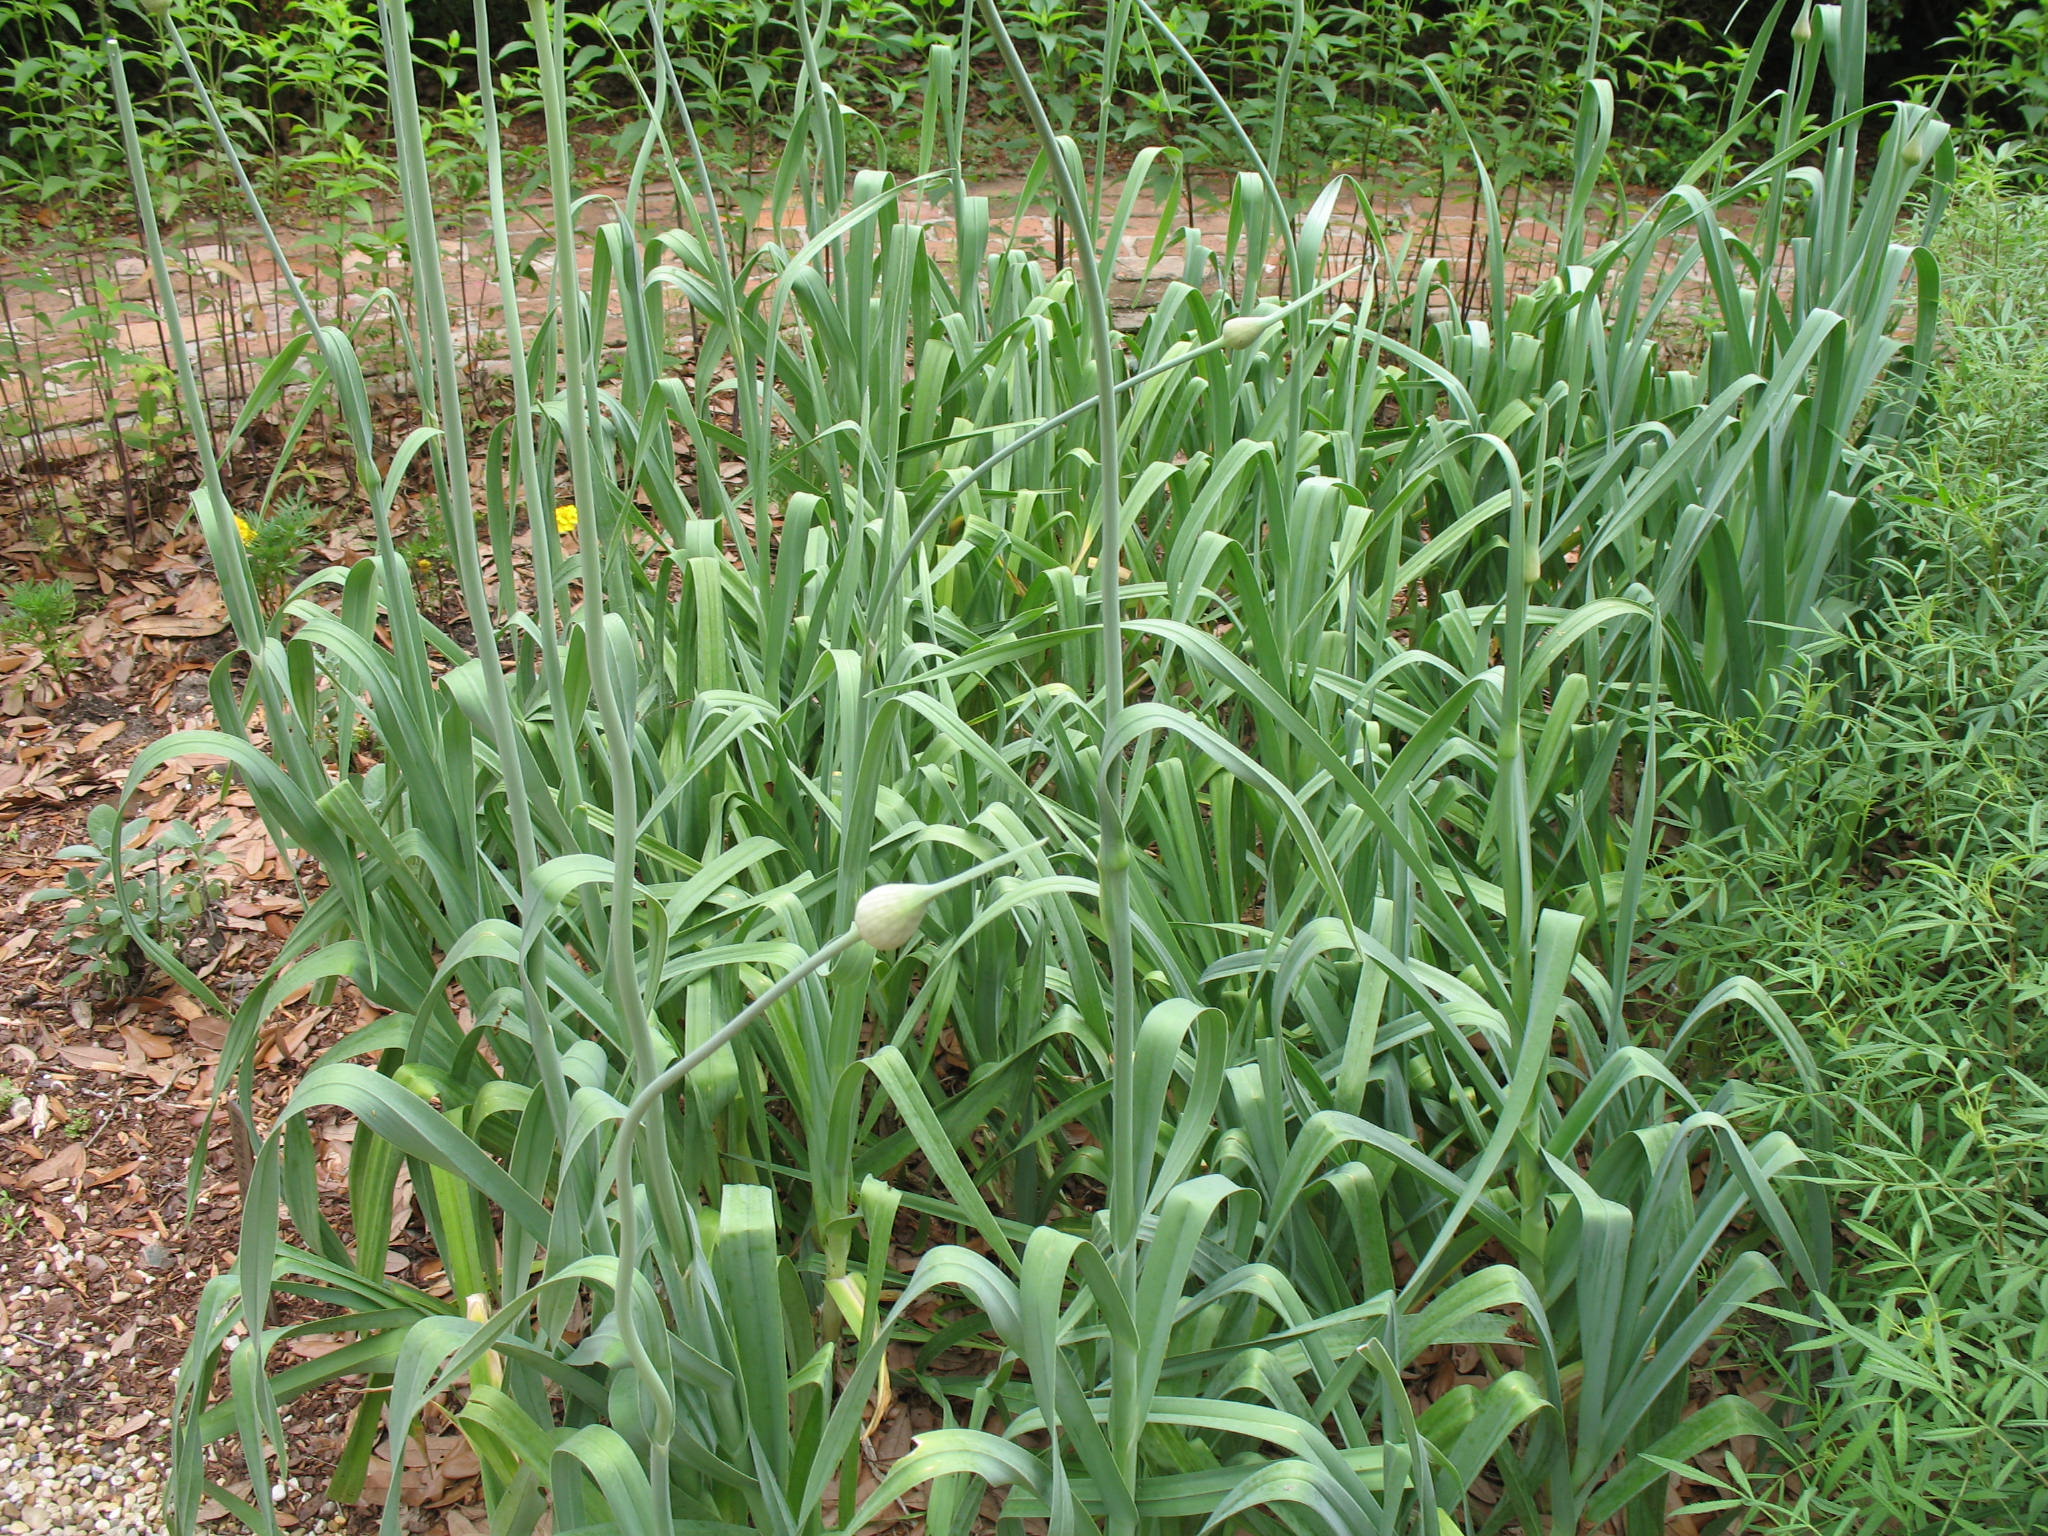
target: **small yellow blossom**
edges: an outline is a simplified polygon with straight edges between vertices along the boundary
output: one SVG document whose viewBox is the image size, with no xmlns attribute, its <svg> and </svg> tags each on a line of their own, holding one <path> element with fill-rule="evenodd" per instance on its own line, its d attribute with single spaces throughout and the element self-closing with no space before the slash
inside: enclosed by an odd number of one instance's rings
<svg viewBox="0 0 2048 1536">
<path fill-rule="evenodd" d="M 234 516 L 234 522 L 241 541 L 245 546 L 253 543 L 257 536 L 257 529 L 243 517 L 238 514 Z"/>
<path fill-rule="evenodd" d="M 566 503 L 557 506 L 554 510 L 554 521 L 559 534 L 568 535 L 577 528 L 580 516 L 578 508 L 572 503 Z"/>
</svg>

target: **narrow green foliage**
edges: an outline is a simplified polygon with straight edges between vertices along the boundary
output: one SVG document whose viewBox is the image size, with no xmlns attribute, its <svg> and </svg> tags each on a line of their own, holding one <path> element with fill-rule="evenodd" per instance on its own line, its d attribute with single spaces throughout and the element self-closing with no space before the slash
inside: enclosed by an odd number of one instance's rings
<svg viewBox="0 0 2048 1536">
<path fill-rule="evenodd" d="M 656 40 L 628 186 L 593 218 L 574 177 L 571 22 L 534 0 L 553 256 L 551 294 L 507 323 L 523 354 L 498 449 L 474 460 L 438 264 L 413 269 L 419 428 L 382 457 L 352 340 L 304 307 L 318 390 L 356 449 L 377 555 L 263 613 L 213 464 L 198 499 L 248 669 L 216 680 L 223 729 L 157 744 L 134 773 L 196 748 L 224 757 L 274 829 L 331 882 L 234 1019 L 222 1063 L 247 1111 L 256 1040 L 281 997 L 347 976 L 376 1014 L 310 1071 L 256 1153 L 236 1266 L 209 1286 L 180 1383 L 173 1529 L 234 1480 L 258 1529 L 291 1462 L 284 1405 L 346 1375 L 374 1384 L 336 1481 L 351 1498 L 382 1418 L 394 1449 L 434 1403 L 476 1447 L 493 1529 L 852 1531 L 916 1489 L 932 1531 L 965 1533 L 994 1489 L 1006 1523 L 1165 1536 L 1225 1521 L 1298 1532 L 1658 1530 L 1670 1463 L 1777 1429 L 1741 1396 L 1697 1392 L 1688 1363 L 1749 1308 L 1826 1291 L 1830 1254 L 1789 1135 L 1747 1135 L 1634 1036 L 1637 943 L 1663 826 L 1737 824 L 1723 780 L 1673 764 L 1683 721 L 1769 716 L 1838 584 L 1870 568 L 1870 453 L 1912 420 L 1936 288 L 1922 248 L 1950 168 L 1939 123 L 1919 108 L 1860 118 L 1861 5 L 1842 7 L 1772 103 L 1773 154 L 1710 192 L 1688 182 L 1596 243 L 1613 94 L 1591 71 L 1579 90 L 1565 268 L 1512 294 L 1498 217 L 1483 320 L 1444 306 L 1446 274 L 1377 255 L 1370 289 L 1339 255 L 1337 184 L 1297 204 L 1168 19 L 1145 3 L 1113 7 L 1097 67 L 1105 87 L 1168 55 L 1214 106 L 1243 162 L 1224 237 L 1168 231 L 1156 305 L 1123 331 L 1107 303 L 1128 204 L 1109 203 L 1106 116 L 1087 147 L 1064 135 L 997 9 L 973 17 L 1038 124 L 1042 187 L 1083 235 L 1068 272 L 1006 245 L 958 171 L 974 84 L 948 46 L 931 49 L 917 181 L 876 170 L 827 57 L 836 12 L 809 16 L 771 195 L 775 238 L 735 250 L 709 176 L 686 74 Z M 438 248 L 436 192 L 401 4 L 380 7 L 407 242 Z M 398 486 L 430 470 L 447 532 L 447 592 L 428 595 L 393 535 Z M 436 1299 L 383 1272 L 401 1174 L 457 1293 Z M 1759 987 L 1714 976 L 1692 989 L 1680 1044 L 1734 1012 L 1799 1041 Z M 940 1426 L 864 1488 L 863 1429 L 912 1402 Z M 345 1224 L 322 1198 L 307 1122 L 355 1119 Z M 1701 370 L 1670 367 L 1662 330 L 1691 276 L 1709 296 Z M 495 268 L 515 293 L 496 97 L 482 95 Z M 1805 128 L 1823 51 L 1838 72 L 1835 127 Z M 1176 157 L 1144 150 L 1126 183 L 1181 191 Z M 349 1342 L 294 1366 L 280 1347 L 315 1329 Z M 1477 1380 L 1411 1397 L 1455 1350 Z M 646 225 L 644 192 L 666 181 L 680 227 Z M 564 476 L 577 510 L 573 546 L 551 512 Z"/>
</svg>

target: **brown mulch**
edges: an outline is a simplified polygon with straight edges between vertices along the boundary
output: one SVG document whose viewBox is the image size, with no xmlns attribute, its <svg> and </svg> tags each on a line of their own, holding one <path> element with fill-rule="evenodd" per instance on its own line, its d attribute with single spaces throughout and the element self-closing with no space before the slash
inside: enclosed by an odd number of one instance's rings
<svg viewBox="0 0 2048 1536">
<path fill-rule="evenodd" d="M 8 1361 L 10 1406 L 102 1443 L 167 1436 L 174 1384 L 206 1283 L 235 1262 L 242 1174 L 235 1139 L 218 1115 L 190 1203 L 187 1195 L 200 1128 L 218 1099 L 217 1065 L 228 1022 L 156 974 L 129 988 L 82 976 L 63 924 L 68 902 L 33 899 L 62 884 L 93 808 L 118 801 L 138 752 L 176 730 L 213 727 L 208 676 L 235 642 L 197 527 L 178 527 L 191 468 L 181 464 L 146 486 L 122 485 L 106 463 L 88 456 L 0 479 L 0 583 L 65 578 L 78 586 L 77 660 L 62 677 L 28 644 L 0 646 L 0 1079 L 12 1108 L 0 1103 L 0 1350 Z M 314 887 L 271 843 L 251 800 L 206 758 L 177 759 L 142 778 L 122 813 L 147 824 L 130 846 L 177 820 L 220 831 L 222 893 L 187 961 L 230 1008 L 263 974 Z M 323 1485 L 360 1393 L 337 1389 L 294 1404 L 286 1417 L 298 1457 L 285 1507 L 288 1524 L 328 1531 L 374 1528 L 373 1514 L 325 1507 Z M 345 989 L 325 1007 L 303 996 L 279 1008 L 259 1047 L 258 1121 L 266 1124 L 318 1052 L 360 1021 L 361 1001 Z M 424 1536 L 463 1536 L 482 1520 L 472 1468 L 448 1445 L 407 1523 Z M 322 1185 L 343 1189 L 348 1145 L 341 1127 L 323 1143 Z M 315 558 L 349 558 L 361 531 L 342 526 Z M 396 1233 L 391 1262 L 405 1268 L 425 1264 Z M 129 542 L 120 506 L 151 508 Z M 315 478 L 346 484 L 346 474 L 327 465 Z"/>
</svg>

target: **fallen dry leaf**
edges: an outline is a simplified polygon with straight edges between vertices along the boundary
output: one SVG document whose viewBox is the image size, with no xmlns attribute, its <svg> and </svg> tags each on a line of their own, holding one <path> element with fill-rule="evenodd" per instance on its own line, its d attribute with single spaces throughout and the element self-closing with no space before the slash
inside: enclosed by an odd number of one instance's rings
<svg viewBox="0 0 2048 1536">
<path fill-rule="evenodd" d="M 119 1072 L 125 1069 L 129 1063 L 124 1055 L 102 1047 L 92 1046 L 66 1046 L 59 1049 L 58 1055 L 68 1064 L 85 1070 L 103 1072 Z"/>
<path fill-rule="evenodd" d="M 122 1026 L 121 1032 L 124 1038 L 151 1060 L 162 1060 L 174 1054 L 175 1046 L 172 1041 L 134 1025 Z"/>
<path fill-rule="evenodd" d="M 119 735 L 128 723 L 123 719 L 116 719 L 93 729 L 78 740 L 74 749 L 81 754 L 93 752 Z"/>
<path fill-rule="evenodd" d="M 156 1418 L 153 1412 L 145 1409 L 137 1414 L 114 1421 L 102 1429 L 93 1432 L 94 1438 L 103 1441 L 123 1439 L 149 1425 Z M 202 1514 L 201 1519 L 210 1518 Z"/>
<path fill-rule="evenodd" d="M 74 1143 L 63 1148 L 36 1165 L 21 1176 L 20 1183 L 48 1189 L 76 1179 L 83 1175 L 86 1167 L 86 1148 L 81 1144 Z"/>
<path fill-rule="evenodd" d="M 85 1188 L 98 1188 L 126 1177 L 141 1166 L 141 1159 L 133 1159 L 114 1168 L 92 1171 L 85 1181 Z"/>
<path fill-rule="evenodd" d="M 218 1051 L 223 1048 L 230 1026 L 228 1021 L 213 1015 L 202 1014 L 188 1022 L 188 1033 L 194 1045 L 209 1051 Z"/>
<path fill-rule="evenodd" d="M 174 614 L 148 615 L 129 620 L 127 626 L 132 632 L 152 637 L 167 638 L 202 638 L 217 634 L 227 627 L 227 615 L 223 612 L 217 615 L 197 614 Z"/>
</svg>

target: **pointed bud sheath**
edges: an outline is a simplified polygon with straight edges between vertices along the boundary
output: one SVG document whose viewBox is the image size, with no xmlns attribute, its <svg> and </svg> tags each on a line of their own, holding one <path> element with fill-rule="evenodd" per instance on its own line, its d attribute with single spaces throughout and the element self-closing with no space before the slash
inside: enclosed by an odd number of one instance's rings
<svg viewBox="0 0 2048 1536">
<path fill-rule="evenodd" d="M 915 935 L 931 898 L 932 887 L 922 884 L 893 883 L 875 887 L 861 897 L 856 907 L 854 921 L 859 937 L 877 950 L 893 950 L 901 947 Z"/>
<path fill-rule="evenodd" d="M 172 7 L 172 0 L 139 0 L 142 10 L 153 16 L 163 16 L 168 14 Z"/>
<path fill-rule="evenodd" d="M 1221 329 L 1221 344 L 1225 350 L 1234 351 L 1246 350 L 1256 343 L 1273 322 L 1273 316 L 1237 316 L 1225 322 Z"/>
<path fill-rule="evenodd" d="M 1813 29 L 1810 11 L 1803 11 L 1790 29 L 1790 35 L 1795 44 L 1804 45 L 1812 41 Z"/>
<path fill-rule="evenodd" d="M 1916 132 L 1906 140 L 1901 152 L 1902 163 L 1908 167 L 1917 167 L 1923 164 L 1928 157 L 1928 150 L 1922 134 Z"/>
<path fill-rule="evenodd" d="M 486 1350 L 472 1369 L 472 1380 L 494 1387 L 503 1387 L 503 1361 L 495 1350 Z M 469 1321 L 480 1324 L 491 1321 L 492 1311 L 488 1297 L 482 1294 L 470 1294 L 465 1301 L 465 1315 Z"/>
</svg>

